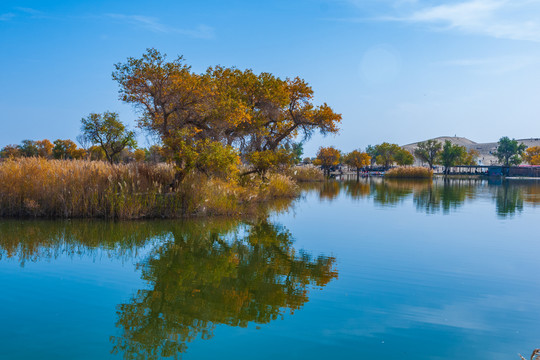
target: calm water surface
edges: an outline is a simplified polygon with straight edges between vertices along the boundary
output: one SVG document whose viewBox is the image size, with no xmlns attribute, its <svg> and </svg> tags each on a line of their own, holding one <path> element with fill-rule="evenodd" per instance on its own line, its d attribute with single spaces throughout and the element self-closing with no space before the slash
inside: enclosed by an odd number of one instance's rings
<svg viewBox="0 0 540 360">
<path fill-rule="evenodd" d="M 275 212 L 246 220 L 164 221 L 118 223 L 71 221 L 0 221 L 0 359 L 246 359 L 518 359 L 517 352 L 527 354 L 540 345 L 540 291 L 539 266 L 540 182 L 530 181 L 491 182 L 485 181 L 415 182 L 375 180 L 308 185 L 301 198 Z"/>
</svg>

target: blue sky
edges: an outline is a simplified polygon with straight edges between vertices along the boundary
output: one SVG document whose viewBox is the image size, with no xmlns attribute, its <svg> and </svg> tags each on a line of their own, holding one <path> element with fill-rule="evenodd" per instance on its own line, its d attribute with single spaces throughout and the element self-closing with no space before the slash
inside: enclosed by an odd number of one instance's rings
<svg viewBox="0 0 540 360">
<path fill-rule="evenodd" d="M 111 78 L 113 64 L 124 61 L 128 56 L 139 56 L 150 46 L 172 56 L 182 54 L 195 71 L 203 71 L 209 66 L 218 64 L 271 72 L 281 77 L 301 76 L 313 86 L 317 103 L 325 102 L 344 115 L 340 135 L 324 137 L 316 136 L 304 146 L 307 154 L 312 156 L 320 145 L 334 145 L 345 151 L 386 141 L 404 144 L 441 135 L 463 136 L 479 142 L 495 141 L 502 136 L 520 138 L 540 136 L 540 0 L 471 0 L 449 1 L 395 0 L 276 0 L 263 2 L 239 0 L 223 1 L 6 1 L 0 2 L 0 123 L 0 146 L 28 139 L 74 138 L 79 134 L 80 120 L 91 112 L 117 111 L 124 121 L 134 126 L 137 115 L 131 107 L 118 101 L 117 85 Z M 140 134 L 140 145 L 147 146 L 145 136 Z"/>
</svg>

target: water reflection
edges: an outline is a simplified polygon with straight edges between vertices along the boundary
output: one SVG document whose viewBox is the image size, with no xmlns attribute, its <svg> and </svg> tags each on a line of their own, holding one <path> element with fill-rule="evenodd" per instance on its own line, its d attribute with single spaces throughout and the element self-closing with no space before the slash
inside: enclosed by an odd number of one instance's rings
<svg viewBox="0 0 540 360">
<path fill-rule="evenodd" d="M 445 215 L 457 209 L 464 204 L 466 200 L 474 200 L 482 183 L 477 180 L 451 180 L 445 179 L 440 182 L 431 183 L 424 189 L 415 192 L 414 197 L 414 202 L 418 210 L 433 214 L 442 211 Z"/>
<path fill-rule="evenodd" d="M 497 214 L 501 217 L 507 217 L 512 216 L 523 211 L 523 188 L 515 186 L 511 186 L 507 183 L 505 183 L 500 186 L 495 187 L 495 192 L 496 208 Z"/>
<path fill-rule="evenodd" d="M 388 181 L 373 181 L 372 184 L 373 201 L 378 205 L 385 206 L 392 206 L 396 205 L 409 195 L 413 193 L 416 184 L 414 182 L 406 181 L 386 180 Z M 417 185 L 424 185 L 421 181 Z"/>
<path fill-rule="evenodd" d="M 536 207 L 540 202 L 540 182 L 535 180 L 520 180 L 492 181 L 476 179 L 451 179 L 437 178 L 432 181 L 418 180 L 420 181 L 377 178 L 364 178 L 357 181 L 331 181 L 321 184 L 311 184 L 304 189 L 308 193 L 317 193 L 320 200 L 334 201 L 342 194 L 349 198 L 356 200 L 363 199 L 371 199 L 375 205 L 385 207 L 394 207 L 411 198 L 417 210 L 429 214 L 441 213 L 449 214 L 463 206 L 468 201 L 490 198 L 494 201 L 496 214 L 500 217 L 510 217 L 523 211 L 524 204 Z"/>
<path fill-rule="evenodd" d="M 129 301 L 118 305 L 116 326 L 119 332 L 111 337 L 114 353 L 121 353 L 125 359 L 156 359 L 164 357 L 178 358 L 186 351 L 188 343 L 198 338 L 211 339 L 215 326 L 222 325 L 246 327 L 249 323 L 265 324 L 298 310 L 308 301 L 309 291 L 312 287 L 323 287 L 337 277 L 335 258 L 321 255 L 316 257 L 294 248 L 292 234 L 282 226 L 272 223 L 264 217 L 249 221 L 225 220 L 179 222 L 141 222 L 121 223 L 99 222 L 20 222 L 14 221 L 0 222 L 0 232 L 4 235 L 0 241 L 0 257 L 18 259 L 21 265 L 28 262 L 54 259 L 62 254 L 72 256 L 91 256 L 101 250 L 114 258 L 135 258 L 139 249 L 146 248 L 137 264 L 145 285 L 134 293 Z"/>
<path fill-rule="evenodd" d="M 265 221 L 260 221 L 241 229 L 231 238 L 223 233 L 222 229 L 211 226 L 197 226 L 179 229 L 172 233 L 172 240 L 159 248 L 141 265 L 143 279 L 151 285 L 149 289 L 140 289 L 128 303 L 119 306 L 117 326 L 122 330 L 122 336 L 113 338 L 116 350 L 128 354 L 128 358 L 146 358 L 153 359 L 178 355 L 186 350 L 186 344 L 199 337 L 203 339 L 211 338 L 214 327 L 220 324 L 245 327 L 251 322 L 264 324 L 281 317 L 287 308 L 291 313 L 303 306 L 308 299 L 308 286 L 312 284 L 323 287 L 338 274 L 334 268 L 335 258 L 322 256 L 314 258 L 303 252 L 297 254 L 292 246 L 291 234 L 285 229 Z"/>
<path fill-rule="evenodd" d="M 330 200 L 334 200 L 339 194 L 341 190 L 340 188 L 340 184 L 336 182 L 333 181 L 323 182 L 319 189 L 319 198 L 321 199 Z"/>
<path fill-rule="evenodd" d="M 26 221 L 7 220 L 9 221 L 0 221 L 0 261 L 4 258 L 16 258 L 22 267 L 28 262 L 34 262 L 53 259 L 62 255 L 75 256 L 94 256 L 100 250 L 106 250 L 102 253 L 107 256 L 117 258 L 133 258 L 138 255 L 138 251 L 149 243 L 157 242 L 164 233 L 160 222 L 129 222 L 121 223 L 94 221 L 44 221 L 40 220 Z"/>
</svg>

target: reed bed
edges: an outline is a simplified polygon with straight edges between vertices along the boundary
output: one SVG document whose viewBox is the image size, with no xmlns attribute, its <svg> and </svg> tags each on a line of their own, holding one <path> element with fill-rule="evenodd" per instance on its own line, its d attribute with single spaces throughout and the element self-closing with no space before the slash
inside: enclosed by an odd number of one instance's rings
<svg viewBox="0 0 540 360">
<path fill-rule="evenodd" d="M 0 162 L 0 217 L 88 218 L 125 219 L 160 218 L 174 218 L 217 215 L 239 215 L 250 211 L 250 203 L 269 201 L 276 197 L 295 197 L 298 193 L 298 188 L 292 179 L 284 175 L 271 174 L 266 181 L 254 179 L 241 186 L 238 182 L 206 177 L 196 173 L 189 176 L 175 189 L 170 188 L 174 178 L 175 170 L 173 165 L 163 163 L 157 164 L 133 163 L 112 165 L 106 162 L 77 160 L 49 160 L 37 158 L 24 158 Z"/>
<path fill-rule="evenodd" d="M 287 174 L 294 180 L 298 182 L 320 182 L 326 180 L 323 172 L 320 168 L 312 166 L 295 166 L 289 170 Z"/>
<path fill-rule="evenodd" d="M 385 174 L 385 178 L 396 178 L 417 179 L 431 179 L 433 176 L 433 170 L 428 168 L 422 167 L 399 167 L 388 170 Z"/>
</svg>

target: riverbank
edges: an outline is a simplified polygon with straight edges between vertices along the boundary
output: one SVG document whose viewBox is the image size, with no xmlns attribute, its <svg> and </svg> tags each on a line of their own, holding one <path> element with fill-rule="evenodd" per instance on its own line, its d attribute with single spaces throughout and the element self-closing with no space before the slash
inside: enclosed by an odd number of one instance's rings
<svg viewBox="0 0 540 360">
<path fill-rule="evenodd" d="M 152 164 L 142 163 L 114 164 L 98 161 L 72 160 L 49 160 L 37 158 L 24 158 L 0 162 L 0 217 L 35 218 L 97 218 L 123 220 L 159 218 L 185 218 L 194 217 L 244 215 L 256 212 L 262 204 L 279 199 L 290 200 L 299 195 L 299 189 L 292 177 L 282 174 L 270 173 L 263 179 L 255 174 L 239 179 L 224 179 L 208 177 L 199 173 L 192 173 L 173 189 L 175 170 L 173 165 L 164 163 Z"/>
</svg>

